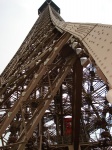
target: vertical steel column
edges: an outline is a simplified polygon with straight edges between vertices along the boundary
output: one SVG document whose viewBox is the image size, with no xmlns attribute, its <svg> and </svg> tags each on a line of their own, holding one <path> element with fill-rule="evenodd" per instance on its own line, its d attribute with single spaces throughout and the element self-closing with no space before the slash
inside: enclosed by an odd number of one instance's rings
<svg viewBox="0 0 112 150">
<path fill-rule="evenodd" d="M 79 148 L 79 143 L 80 127 L 80 123 L 81 113 L 81 109 L 82 93 L 82 81 L 83 71 L 83 67 L 81 66 L 80 59 L 77 59 L 77 60 L 73 67 L 73 93 L 72 97 L 73 95 L 72 100 L 72 119 L 73 117 L 72 121 L 73 119 L 72 124 L 73 131 L 72 133 L 73 135 L 72 134 L 73 140 L 74 150 L 78 150 Z"/>
<path fill-rule="evenodd" d="M 61 119 L 60 117 L 61 121 L 61 136 L 63 136 L 63 105 L 62 92 L 62 86 L 61 84 L 60 91 L 60 107 L 61 111 L 60 109 L 61 113 L 60 111 L 61 115 Z"/>
</svg>

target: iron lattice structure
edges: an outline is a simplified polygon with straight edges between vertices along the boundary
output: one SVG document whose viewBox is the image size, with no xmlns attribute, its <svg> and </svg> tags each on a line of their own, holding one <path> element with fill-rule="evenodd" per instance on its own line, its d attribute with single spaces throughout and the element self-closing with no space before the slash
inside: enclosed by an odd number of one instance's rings
<svg viewBox="0 0 112 150">
<path fill-rule="evenodd" d="M 112 108 L 110 103 L 106 99 L 106 95 L 109 88 L 108 83 L 111 84 L 111 79 L 109 67 L 111 61 L 109 55 L 111 51 L 110 46 L 111 48 L 110 34 L 111 26 L 95 24 L 83 24 L 67 23 L 60 17 L 60 9 L 51 1 L 47 0 L 40 8 L 38 12 L 39 13 L 39 17 L 17 52 L 4 70 L 0 77 L 0 146 L 0 150 L 11 150 L 9 149 L 18 150 L 55 150 L 53 149 L 62 150 L 110 150 L 112 145 L 111 139 L 112 123 L 111 119 L 112 117 Z M 105 60 L 105 64 L 101 63 Z"/>
</svg>

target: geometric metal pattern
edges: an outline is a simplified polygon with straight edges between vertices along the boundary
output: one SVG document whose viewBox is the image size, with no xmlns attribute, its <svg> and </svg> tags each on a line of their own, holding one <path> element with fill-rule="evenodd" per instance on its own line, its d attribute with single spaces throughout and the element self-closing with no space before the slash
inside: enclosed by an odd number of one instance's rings
<svg viewBox="0 0 112 150">
<path fill-rule="evenodd" d="M 106 150 L 110 150 L 112 145 L 111 139 L 112 131 L 112 105 L 107 101 L 106 96 L 107 93 L 112 84 L 112 70 L 110 69 L 112 65 L 111 52 L 112 52 L 111 45 L 112 44 L 111 37 L 111 26 L 96 24 L 84 24 L 68 23 L 64 22 L 59 13 L 59 8 L 50 0 L 46 0 L 46 1 L 39 11 L 39 17 L 17 52 L 4 70 L 0 77 L 0 150 L 7 150 L 11 149 L 16 150 L 60 150 Z"/>
</svg>

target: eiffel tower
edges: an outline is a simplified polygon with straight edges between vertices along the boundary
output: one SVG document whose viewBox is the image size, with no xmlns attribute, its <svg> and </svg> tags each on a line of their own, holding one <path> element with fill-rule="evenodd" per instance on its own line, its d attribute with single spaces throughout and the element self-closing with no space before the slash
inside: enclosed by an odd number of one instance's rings
<svg viewBox="0 0 112 150">
<path fill-rule="evenodd" d="M 112 83 L 112 26 L 109 25 L 97 24 L 67 23 L 60 17 L 60 9 L 52 0 L 46 0 L 38 10 L 39 17 L 23 42 L 19 49 L 1 74 L 0 79 L 0 150 L 112 150 L 112 144 L 111 137 L 112 133 L 112 90 L 111 92 Z"/>
</svg>

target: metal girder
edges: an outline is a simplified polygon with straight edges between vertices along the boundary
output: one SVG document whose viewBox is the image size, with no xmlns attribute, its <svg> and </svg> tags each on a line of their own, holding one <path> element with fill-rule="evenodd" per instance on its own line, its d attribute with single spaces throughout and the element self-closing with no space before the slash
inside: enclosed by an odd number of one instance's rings
<svg viewBox="0 0 112 150">
<path fill-rule="evenodd" d="M 8 149 L 19 150 L 23 149 L 27 150 L 31 149 L 38 150 L 47 150 L 60 149 L 64 150 L 73 149 L 73 144 L 75 149 L 79 148 L 82 150 L 87 149 L 91 149 L 95 150 L 96 148 L 103 149 L 111 148 L 111 137 L 112 125 L 111 121 L 112 117 L 112 111 L 110 103 L 107 102 L 106 95 L 109 88 L 105 83 L 109 82 L 111 84 L 109 73 L 106 69 L 109 69 L 111 61 L 109 55 L 109 60 L 106 51 L 106 49 L 109 45 L 108 54 L 110 53 L 110 39 L 111 33 L 106 33 L 111 31 L 111 27 L 104 25 L 95 24 L 65 23 L 58 13 L 54 9 L 49 6 L 45 8 L 40 14 L 38 19 L 32 28 L 28 35 L 15 55 L 4 70 L 0 77 L 0 133 L 1 149 Z M 100 65 L 104 58 L 107 66 Z M 100 52 L 102 48 L 103 54 Z"/>
<path fill-rule="evenodd" d="M 73 90 L 72 105 L 72 111 L 73 117 L 72 115 L 73 121 L 72 119 L 73 125 L 73 130 L 72 134 L 73 138 L 72 141 L 73 139 L 74 150 L 79 150 L 80 136 L 80 130 L 79 126 L 80 126 L 81 113 L 81 109 L 82 95 L 82 83 L 83 73 L 83 69 L 80 62 L 80 59 L 77 59 L 77 60 L 73 67 Z"/>
<path fill-rule="evenodd" d="M 38 83 L 41 78 L 42 78 L 45 73 L 47 69 L 47 67 L 46 66 L 51 64 L 55 58 L 56 57 L 63 46 L 63 44 L 65 44 L 70 36 L 69 34 L 64 34 L 56 45 L 55 44 L 54 51 L 53 50 L 51 54 L 50 52 L 50 56 L 46 59 L 44 64 L 42 64 L 42 65 L 39 69 L 37 73 L 35 73 L 34 77 L 30 83 L 29 82 L 28 88 L 24 91 L 23 92 L 21 97 L 20 98 L 15 104 L 9 111 L 7 115 L 9 116 L 7 116 L 4 119 L 3 124 L 1 124 L 0 133 L 0 137 L 2 134 L 11 122 L 12 120 L 15 116 L 19 110 L 20 108 L 20 106 L 22 102 L 27 100 L 27 99 Z M 8 114 L 11 113 L 9 114 L 11 115 Z"/>
<path fill-rule="evenodd" d="M 45 101 L 45 103 L 43 107 L 43 109 L 42 107 L 39 113 L 34 119 L 33 121 L 32 119 L 32 123 L 30 128 L 28 128 L 27 133 L 27 135 L 22 138 L 22 142 L 23 141 L 27 139 L 28 140 L 31 136 L 35 128 L 38 124 L 44 114 L 46 110 L 49 106 L 49 103 L 50 105 L 52 99 L 56 94 L 56 93 L 59 89 L 63 81 L 67 75 L 70 70 L 70 69 L 73 64 L 75 60 L 74 56 L 71 60 L 70 59 L 68 63 L 65 67 L 67 68 L 62 68 L 65 70 L 61 72 L 62 73 L 57 76 L 59 76 L 56 81 L 55 83 L 56 84 L 51 86 L 55 87 L 52 91 L 48 92 L 48 93 L 43 101 Z M 20 145 L 18 148 L 18 150 L 22 150 L 22 146 L 24 145 Z M 51 96 L 51 98 L 49 98 L 47 97 Z M 21 136 L 20 134 L 20 138 L 21 140 Z"/>
</svg>

